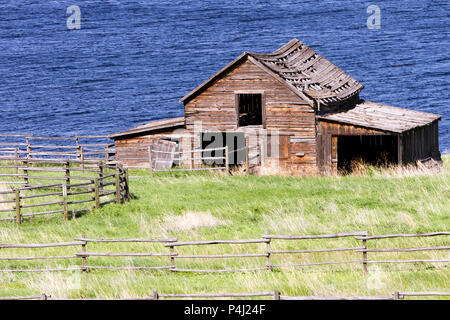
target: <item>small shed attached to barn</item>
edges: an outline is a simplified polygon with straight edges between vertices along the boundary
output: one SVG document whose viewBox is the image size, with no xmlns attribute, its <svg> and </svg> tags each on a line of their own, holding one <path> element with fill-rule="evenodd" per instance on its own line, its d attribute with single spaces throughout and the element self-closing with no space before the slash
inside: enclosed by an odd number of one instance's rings
<svg viewBox="0 0 450 320">
<path fill-rule="evenodd" d="M 389 162 L 401 164 L 411 163 L 427 158 L 440 159 L 438 136 L 438 122 L 442 117 L 434 114 L 399 108 L 362 100 L 359 95 L 365 86 L 309 47 L 294 39 L 272 53 L 257 53 L 245 52 L 185 96 L 179 101 L 184 103 L 185 116 L 163 122 L 152 122 L 125 132 L 111 135 L 115 142 L 119 162 L 121 149 L 125 146 L 146 145 L 163 136 L 169 136 L 176 129 L 183 129 L 185 133 L 194 135 L 194 123 L 201 123 L 202 132 L 232 132 L 241 131 L 248 135 L 256 129 L 267 138 L 263 149 L 268 163 L 275 159 L 279 167 L 300 175 L 335 172 L 339 169 L 345 169 L 353 159 L 358 158 L 371 163 Z M 275 133 L 278 140 L 274 145 L 272 137 Z"/>
</svg>

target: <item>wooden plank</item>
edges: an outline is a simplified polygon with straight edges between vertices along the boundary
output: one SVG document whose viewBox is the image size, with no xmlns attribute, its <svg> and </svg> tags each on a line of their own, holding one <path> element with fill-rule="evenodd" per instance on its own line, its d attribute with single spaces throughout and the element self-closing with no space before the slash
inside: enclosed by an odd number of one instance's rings
<svg viewBox="0 0 450 320">
<path fill-rule="evenodd" d="M 296 236 L 290 235 L 264 235 L 260 236 L 263 238 L 270 239 L 278 239 L 291 240 L 312 239 L 325 239 L 332 238 L 349 237 L 365 235 L 369 235 L 367 231 L 359 231 L 361 232 L 357 232 L 339 233 L 335 234 L 315 235 L 300 235 Z M 359 239 L 361 238 L 356 238 Z"/>
<path fill-rule="evenodd" d="M 266 243 L 271 240 L 265 239 L 249 239 L 247 240 L 210 240 L 196 241 L 176 242 L 168 244 L 165 244 L 166 247 L 171 246 L 176 246 L 195 245 L 201 245 L 222 244 L 238 244 L 259 243 Z"/>
</svg>

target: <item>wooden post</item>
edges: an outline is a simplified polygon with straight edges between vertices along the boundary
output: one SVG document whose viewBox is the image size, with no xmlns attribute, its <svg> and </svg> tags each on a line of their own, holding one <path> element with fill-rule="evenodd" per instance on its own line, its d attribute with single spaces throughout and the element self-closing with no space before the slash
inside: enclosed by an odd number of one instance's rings
<svg viewBox="0 0 450 320">
<path fill-rule="evenodd" d="M 100 207 L 99 192 L 99 180 L 97 177 L 94 181 L 94 194 L 95 204 L 94 208 L 98 208 Z"/>
<path fill-rule="evenodd" d="M 85 168 L 84 163 L 84 151 L 82 147 L 80 147 L 81 157 L 80 155 L 81 164 L 81 168 L 83 171 L 83 173 Z"/>
<path fill-rule="evenodd" d="M 100 161 L 98 165 L 99 171 L 99 186 L 100 190 L 103 190 L 103 180 L 104 172 L 103 161 Z"/>
<path fill-rule="evenodd" d="M 171 268 L 169 269 L 174 269 L 175 267 L 175 256 L 173 255 L 174 253 L 174 246 L 170 246 L 170 252 L 171 256 L 170 254 Z"/>
<path fill-rule="evenodd" d="M 228 147 L 226 146 L 224 150 L 225 150 L 225 169 L 227 174 L 229 174 L 229 158 Z"/>
<path fill-rule="evenodd" d="M 64 165 L 65 169 L 66 183 L 66 185 L 70 185 L 71 182 L 70 177 L 70 161 L 66 161 Z M 70 189 L 70 187 L 67 188 Z"/>
<path fill-rule="evenodd" d="M 15 148 L 15 162 L 14 160 L 15 168 L 15 172 L 17 175 L 19 170 L 18 169 L 19 165 L 18 158 L 19 160 L 18 152 L 18 148 Z"/>
<path fill-rule="evenodd" d="M 268 271 L 272 271 L 272 268 L 270 258 L 270 244 L 271 240 L 269 237 L 268 241 L 269 240 L 266 244 L 266 248 L 267 258 L 266 268 Z M 270 232 L 268 229 L 266 234 L 269 235 L 270 233 Z"/>
<path fill-rule="evenodd" d="M 67 186 L 66 184 L 62 184 L 62 190 L 63 204 L 64 220 L 68 220 L 68 199 L 67 190 Z"/>
<path fill-rule="evenodd" d="M 26 140 L 27 148 L 27 159 L 31 159 L 32 158 L 31 154 L 30 154 L 32 150 L 31 147 L 30 142 L 29 144 L 29 139 L 27 136 Z"/>
<path fill-rule="evenodd" d="M 367 249 L 367 245 L 366 241 L 368 241 L 364 239 L 363 241 L 362 239 L 362 246 L 364 251 L 362 253 L 363 255 L 363 273 L 366 274 L 368 273 L 367 266 L 367 251 L 365 251 Z"/>
<path fill-rule="evenodd" d="M 155 300 L 159 300 L 159 295 L 157 291 L 153 291 L 153 299 Z"/>
<path fill-rule="evenodd" d="M 29 161 L 25 160 L 23 162 L 25 169 L 23 169 L 24 179 L 25 185 L 24 185 L 25 187 L 29 185 L 29 181 L 28 170 L 27 171 L 28 166 L 28 162 Z"/>
<path fill-rule="evenodd" d="M 109 146 L 107 146 L 109 145 L 105 146 L 105 159 L 107 163 L 109 160 Z"/>
<path fill-rule="evenodd" d="M 280 291 L 276 290 L 274 290 L 274 300 L 280 300 Z"/>
<path fill-rule="evenodd" d="M 152 148 L 151 144 L 148 148 L 149 162 L 150 177 L 153 177 L 153 173 L 152 158 Z"/>
<path fill-rule="evenodd" d="M 22 221 L 21 216 L 20 196 L 20 190 L 21 189 L 17 188 L 15 190 L 15 197 L 16 215 L 16 222 L 17 224 L 21 224 Z"/>
<path fill-rule="evenodd" d="M 395 292 L 394 290 L 393 297 L 394 295 L 394 300 L 400 300 L 401 298 L 399 293 L 400 292 L 396 290 Z"/>
<path fill-rule="evenodd" d="M 87 258 L 84 254 L 82 257 L 82 272 L 85 273 L 87 272 L 87 267 L 86 269 L 87 263 Z M 87 241 L 83 240 L 82 248 L 82 253 L 86 253 L 86 249 Z M 87 238 L 86 237 L 86 235 L 84 233 L 82 236 L 83 239 Z"/>
<path fill-rule="evenodd" d="M 48 295 L 44 293 L 42 293 L 41 297 L 42 295 L 42 300 L 49 300 L 51 297 L 51 295 Z"/>
<path fill-rule="evenodd" d="M 130 200 L 129 185 L 129 174 L 128 169 L 129 168 L 125 169 L 125 179 L 126 187 L 125 185 L 126 197 L 126 201 L 129 201 Z"/>
<path fill-rule="evenodd" d="M 119 204 L 121 203 L 120 184 L 120 175 L 117 169 L 116 170 L 115 177 L 116 197 L 116 203 Z"/>
</svg>

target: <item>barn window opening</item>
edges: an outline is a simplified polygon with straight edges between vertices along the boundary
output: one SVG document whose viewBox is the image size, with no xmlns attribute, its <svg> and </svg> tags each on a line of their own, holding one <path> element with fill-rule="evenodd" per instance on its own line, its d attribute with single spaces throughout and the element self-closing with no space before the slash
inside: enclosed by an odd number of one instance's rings
<svg viewBox="0 0 450 320">
<path fill-rule="evenodd" d="M 395 163 L 397 163 L 397 137 L 392 135 L 361 135 L 359 136 L 337 136 L 337 155 L 338 169 L 342 172 L 350 172 L 356 167 L 354 166 L 362 163 L 372 165 L 383 166 Z"/>
<path fill-rule="evenodd" d="M 237 99 L 239 119 L 239 126 L 258 125 L 263 125 L 263 113 L 262 98 L 262 94 L 251 94 L 243 93 L 241 94 L 237 94 Z"/>
</svg>

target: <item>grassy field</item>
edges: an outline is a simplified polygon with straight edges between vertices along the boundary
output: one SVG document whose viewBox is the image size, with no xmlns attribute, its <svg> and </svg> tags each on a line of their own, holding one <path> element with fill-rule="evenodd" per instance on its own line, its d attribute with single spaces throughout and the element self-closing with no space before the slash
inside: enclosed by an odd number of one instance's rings
<svg viewBox="0 0 450 320">
<path fill-rule="evenodd" d="M 19 225 L 7 222 L 0 223 L 0 243 L 29 243 L 70 241 L 84 234 L 89 238 L 157 238 L 176 237 L 181 241 L 215 239 L 256 239 L 268 231 L 273 234 L 319 234 L 361 231 L 379 234 L 450 231 L 450 157 L 445 156 L 443 172 L 436 175 L 414 170 L 368 168 L 355 175 L 305 178 L 270 176 L 225 176 L 207 173 L 189 174 L 158 174 L 153 178 L 130 178 L 130 189 L 134 197 L 130 202 L 120 205 L 109 205 L 69 221 L 61 221 L 61 217 L 36 218 Z M 199 293 L 280 291 L 285 295 L 390 295 L 394 290 L 407 291 L 450 291 L 450 264 L 395 264 L 369 265 L 369 275 L 363 276 L 360 265 L 331 265 L 241 273 L 211 274 L 171 273 L 167 271 L 110 271 L 98 270 L 83 274 L 79 271 L 36 273 L 0 273 L 0 296 L 34 295 L 44 292 L 56 298 L 127 298 L 149 296 L 154 289 L 161 293 Z M 240 268 L 265 266 L 265 258 L 202 260 L 177 259 L 176 268 Z M 179 254 L 261 253 L 265 251 L 265 244 L 224 245 L 178 248 Z M 300 263 L 333 260 L 359 260 L 362 254 L 351 252 L 332 252 L 273 257 L 272 263 Z M 273 250 L 360 246 L 362 243 L 350 238 L 335 240 L 278 241 L 273 243 Z M 88 252 L 168 252 L 161 244 L 88 244 Z M 381 240 L 368 245 L 380 247 L 415 247 L 448 245 L 448 236 L 424 239 L 412 238 Z M 134 258 L 114 258 L 97 257 L 88 259 L 88 265 L 168 265 L 168 257 Z M 0 269 L 80 265 L 79 259 L 48 261 L 0 261 Z M 381 253 L 369 253 L 369 259 L 449 258 L 448 249 L 439 252 Z M 0 257 L 55 254 L 79 253 L 80 247 L 35 250 L 27 249 L 0 249 Z M 130 171 L 131 176 L 149 174 L 144 171 Z"/>
</svg>

